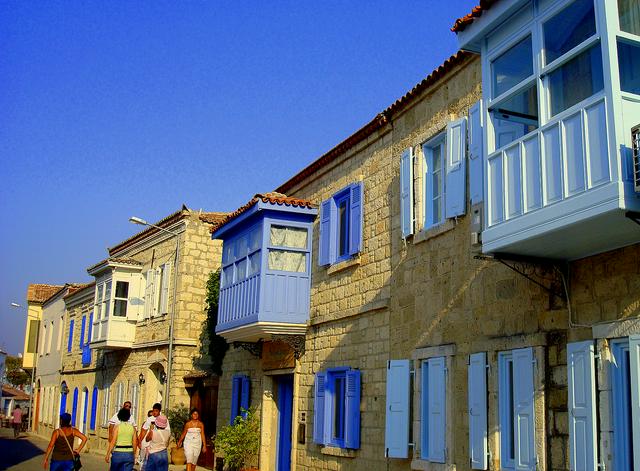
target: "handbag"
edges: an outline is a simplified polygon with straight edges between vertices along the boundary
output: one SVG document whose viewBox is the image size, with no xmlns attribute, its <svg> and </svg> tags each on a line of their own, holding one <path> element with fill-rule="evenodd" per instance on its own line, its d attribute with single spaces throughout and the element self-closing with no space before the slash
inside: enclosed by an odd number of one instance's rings
<svg viewBox="0 0 640 471">
<path fill-rule="evenodd" d="M 82 467 L 81 459 L 79 454 L 75 453 L 68 440 L 65 434 L 59 429 L 59 432 L 63 434 L 62 435 L 66 442 L 71 452 L 72 452 L 74 465 L 74 470 L 77 471 L 81 469 Z"/>
</svg>

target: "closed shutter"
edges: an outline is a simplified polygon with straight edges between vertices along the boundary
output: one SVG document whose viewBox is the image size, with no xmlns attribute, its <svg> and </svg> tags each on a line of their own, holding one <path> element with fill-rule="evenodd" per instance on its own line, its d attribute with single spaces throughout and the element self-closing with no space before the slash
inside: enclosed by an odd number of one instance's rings
<svg viewBox="0 0 640 471">
<path fill-rule="evenodd" d="M 246 412 L 249 408 L 250 404 L 250 378 L 246 375 L 241 377 L 241 386 L 240 405 L 241 409 L 240 413 L 243 418 L 246 418 Z"/>
<path fill-rule="evenodd" d="M 462 118 L 447 124 L 446 155 L 445 210 L 445 217 L 450 218 L 464 214 L 466 210 L 466 164 L 465 160 L 466 150 L 466 118 Z"/>
<path fill-rule="evenodd" d="M 91 406 L 90 429 L 95 431 L 96 427 L 97 404 L 98 402 L 98 391 L 97 387 L 94 387 L 92 393 Z"/>
<path fill-rule="evenodd" d="M 318 262 L 319 266 L 329 265 L 331 262 L 331 223 L 332 199 L 329 199 L 322 202 L 321 207 L 319 239 L 319 249 Z"/>
<path fill-rule="evenodd" d="M 91 312 L 89 318 L 88 332 L 87 337 L 86 344 L 87 344 L 92 340 L 93 324 L 93 312 Z"/>
<path fill-rule="evenodd" d="M 532 471 L 536 469 L 535 430 L 534 388 L 533 353 L 532 348 L 512 350 L 513 366 L 513 390 L 514 412 L 515 471 Z"/>
<path fill-rule="evenodd" d="M 633 460 L 634 464 L 633 469 L 640 470 L 640 335 L 634 335 L 629 337 L 630 371 L 631 393 L 631 408 L 632 426 Z"/>
<path fill-rule="evenodd" d="M 79 338 L 79 347 L 81 350 L 84 345 L 84 340 L 86 325 L 86 316 L 82 316 L 81 323 L 81 330 Z"/>
<path fill-rule="evenodd" d="M 480 100 L 470 108 L 469 115 L 469 181 L 470 199 L 472 205 L 483 201 L 483 111 L 482 100 Z"/>
<path fill-rule="evenodd" d="M 144 319 L 150 318 L 153 314 L 153 298 L 154 300 L 153 292 L 155 272 L 154 270 L 147 270 L 146 277 L 145 294 Z"/>
<path fill-rule="evenodd" d="M 231 405 L 230 425 L 233 425 L 235 419 L 239 414 L 240 400 L 241 376 L 234 376 L 232 379 Z"/>
<path fill-rule="evenodd" d="M 161 314 L 160 308 L 160 304 L 162 292 L 162 278 L 161 280 L 162 272 L 162 267 L 157 267 L 154 271 L 153 299 L 153 314 L 151 315 L 157 316 Z"/>
<path fill-rule="evenodd" d="M 401 156 L 400 171 L 400 185 L 401 207 L 401 219 L 402 237 L 406 238 L 413 233 L 414 206 L 413 195 L 413 164 L 412 149 L 410 148 L 404 151 Z"/>
<path fill-rule="evenodd" d="M 78 388 L 77 388 L 74 389 L 72 407 L 72 411 L 71 416 L 72 414 L 72 420 L 71 422 L 72 426 L 76 426 L 76 422 L 78 403 L 78 393 L 79 395 Z"/>
<path fill-rule="evenodd" d="M 169 280 L 171 273 L 171 262 L 168 262 L 163 265 L 162 270 L 162 282 L 160 304 L 160 313 L 163 314 L 168 313 L 168 308 L 169 286 Z"/>
<path fill-rule="evenodd" d="M 386 393 L 385 456 L 391 458 L 409 458 L 410 398 L 410 364 L 409 360 L 392 360 L 388 362 L 387 375 Z"/>
<path fill-rule="evenodd" d="M 346 387 L 345 410 L 345 419 L 346 423 L 345 436 L 345 448 L 358 449 L 360 445 L 360 401 L 361 379 L 361 375 L 359 370 L 350 370 L 346 372 Z"/>
<path fill-rule="evenodd" d="M 326 380 L 326 372 L 316 373 L 315 382 L 314 413 L 313 436 L 313 442 L 322 445 L 325 443 L 324 434 L 324 420 L 325 402 Z"/>
<path fill-rule="evenodd" d="M 486 470 L 488 465 L 487 459 L 488 449 L 487 438 L 488 434 L 487 427 L 487 389 L 486 366 L 486 352 L 481 352 L 470 355 L 468 378 L 469 434 L 469 447 L 471 468 L 474 469 Z"/>
<path fill-rule="evenodd" d="M 74 327 L 74 321 L 73 318 L 70 322 L 69 327 L 69 335 L 68 339 L 67 352 L 71 352 L 72 350 L 73 333 Z"/>
<path fill-rule="evenodd" d="M 363 210 L 363 183 L 359 182 L 351 185 L 350 192 L 349 235 L 349 254 L 354 255 L 360 252 L 362 243 L 362 232 Z"/>
<path fill-rule="evenodd" d="M 570 469 L 574 471 L 595 471 L 597 466 L 596 449 L 595 382 L 594 346 L 592 341 L 569 343 L 567 347 L 568 397 L 569 440 L 570 458 Z"/>
<path fill-rule="evenodd" d="M 446 446 L 445 438 L 446 426 L 446 381 L 445 376 L 446 374 L 445 361 L 444 357 L 433 358 L 428 360 L 428 397 L 428 457 L 429 461 L 443 463 L 445 462 Z"/>
</svg>

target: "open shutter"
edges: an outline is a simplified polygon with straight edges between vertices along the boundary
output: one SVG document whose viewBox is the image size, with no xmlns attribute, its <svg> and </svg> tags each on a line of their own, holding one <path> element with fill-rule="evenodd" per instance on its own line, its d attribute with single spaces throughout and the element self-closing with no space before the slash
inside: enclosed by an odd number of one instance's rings
<svg viewBox="0 0 640 471">
<path fill-rule="evenodd" d="M 629 339 L 630 369 L 631 393 L 631 413 L 633 453 L 634 453 L 633 462 L 634 464 L 633 469 L 640 470 L 640 335 L 631 335 Z"/>
<path fill-rule="evenodd" d="M 466 140 L 466 118 L 462 118 L 447 124 L 446 157 L 445 208 L 445 217 L 450 218 L 464 214 L 466 209 L 466 174 L 465 170 Z"/>
<path fill-rule="evenodd" d="M 81 330 L 79 338 L 79 348 L 81 349 L 84 345 L 84 340 L 86 325 L 86 316 L 82 316 L 81 323 Z"/>
<path fill-rule="evenodd" d="M 235 418 L 239 415 L 240 409 L 240 399 L 241 377 L 239 376 L 234 376 L 232 379 L 231 405 L 230 425 L 233 425 Z"/>
<path fill-rule="evenodd" d="M 322 202 L 321 207 L 319 241 L 319 249 L 318 262 L 319 266 L 329 265 L 331 262 L 331 219 L 332 199 L 329 199 Z"/>
<path fill-rule="evenodd" d="M 568 397 L 569 441 L 570 455 L 570 469 L 574 471 L 596 471 L 597 466 L 596 447 L 595 386 L 595 379 L 594 346 L 592 341 L 569 343 L 567 347 Z"/>
<path fill-rule="evenodd" d="M 241 414 L 243 418 L 246 418 L 246 413 L 241 409 L 248 410 L 250 405 L 250 378 L 246 375 L 241 377 L 241 391 L 240 400 Z"/>
<path fill-rule="evenodd" d="M 350 191 L 349 236 L 349 254 L 354 255 L 361 251 L 362 240 L 362 228 L 363 212 L 362 208 L 363 200 L 363 185 L 362 181 L 351 185 Z"/>
<path fill-rule="evenodd" d="M 92 393 L 91 406 L 90 429 L 95 431 L 96 427 L 97 406 L 98 400 L 98 391 L 97 387 L 94 387 Z"/>
<path fill-rule="evenodd" d="M 534 388 L 533 353 L 532 348 L 512 350 L 513 366 L 513 385 L 514 419 L 515 465 L 515 471 L 532 471 L 536 469 L 535 430 Z"/>
<path fill-rule="evenodd" d="M 67 352 L 71 352 L 72 350 L 73 333 L 74 327 L 74 319 L 70 320 L 69 329 L 69 335 L 68 339 Z"/>
<path fill-rule="evenodd" d="M 145 295 L 144 318 L 146 319 L 152 316 L 153 310 L 153 291 L 155 271 L 153 270 L 147 270 L 146 276 L 145 287 Z"/>
<path fill-rule="evenodd" d="M 413 195 L 413 162 L 412 149 L 410 148 L 404 151 L 401 156 L 400 173 L 401 217 L 402 238 L 406 238 L 413 233 L 414 206 Z"/>
<path fill-rule="evenodd" d="M 88 345 L 92 338 L 93 324 L 93 312 L 91 312 L 89 318 L 88 332 L 86 342 Z"/>
<path fill-rule="evenodd" d="M 487 435 L 488 437 L 487 422 L 487 389 L 486 366 L 486 352 L 481 352 L 470 355 L 468 378 L 469 433 L 469 444 L 471 468 L 474 469 L 486 470 L 488 465 L 487 458 L 488 450 Z"/>
<path fill-rule="evenodd" d="M 169 279 L 171 274 L 171 262 L 168 262 L 163 265 L 162 270 L 162 282 L 160 302 L 160 313 L 163 314 L 168 312 L 169 283 Z"/>
<path fill-rule="evenodd" d="M 346 372 L 346 388 L 345 411 L 346 430 L 345 431 L 345 448 L 358 449 L 360 445 L 360 405 L 361 375 L 359 370 L 350 370 Z"/>
<path fill-rule="evenodd" d="M 428 435 L 429 461 L 443 463 L 445 463 L 446 447 L 445 439 L 446 427 L 446 384 L 445 380 L 446 370 L 444 357 L 436 357 L 428 360 L 428 380 L 429 390 L 427 391 L 428 397 Z"/>
<path fill-rule="evenodd" d="M 75 388 L 74 391 L 73 395 L 72 410 L 71 417 L 72 415 L 72 420 L 71 422 L 72 426 L 76 426 L 76 422 L 78 403 L 78 397 L 79 391 L 78 393 L 78 388 Z"/>
<path fill-rule="evenodd" d="M 470 199 L 472 205 L 483 201 L 483 111 L 482 100 L 480 100 L 472 106 L 469 111 L 469 181 Z"/>
<path fill-rule="evenodd" d="M 324 421 L 325 401 L 326 379 L 326 372 L 316 373 L 315 382 L 314 413 L 313 436 L 313 442 L 322 445 L 325 443 L 324 436 Z"/>
<path fill-rule="evenodd" d="M 409 360 L 390 360 L 387 368 L 386 401 L 385 452 L 385 457 L 394 458 L 409 458 L 410 396 L 410 364 Z"/>
</svg>

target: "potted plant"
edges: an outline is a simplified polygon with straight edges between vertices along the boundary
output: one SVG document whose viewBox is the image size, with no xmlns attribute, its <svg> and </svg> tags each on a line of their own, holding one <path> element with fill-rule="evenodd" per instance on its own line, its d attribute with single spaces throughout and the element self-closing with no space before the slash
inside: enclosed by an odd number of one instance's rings
<svg viewBox="0 0 640 471">
<path fill-rule="evenodd" d="M 184 465 L 186 462 L 186 458 L 183 448 L 178 448 L 176 444 L 181 435 L 185 425 L 190 419 L 189 409 L 183 404 L 181 404 L 173 408 L 168 409 L 166 412 L 167 417 L 169 421 L 172 435 L 174 440 L 174 444 L 170 450 L 172 463 L 178 465 Z"/>
<path fill-rule="evenodd" d="M 258 469 L 248 467 L 256 464 L 260 446 L 260 424 L 254 408 L 247 410 L 243 410 L 243 415 L 236 417 L 233 424 L 221 428 L 213 438 L 216 452 L 223 455 L 225 463 L 231 471 L 239 471 L 253 469 Z"/>
</svg>

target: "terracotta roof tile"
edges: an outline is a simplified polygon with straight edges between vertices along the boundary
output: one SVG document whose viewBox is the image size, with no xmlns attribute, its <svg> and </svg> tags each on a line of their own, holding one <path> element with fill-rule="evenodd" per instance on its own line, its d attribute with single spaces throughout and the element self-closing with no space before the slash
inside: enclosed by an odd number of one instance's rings
<svg viewBox="0 0 640 471">
<path fill-rule="evenodd" d="M 268 192 L 270 193 L 257 194 L 247 203 L 228 215 L 217 224 L 213 225 L 210 230 L 211 234 L 254 206 L 260 201 L 267 203 L 294 207 L 315 208 L 316 206 L 312 201 L 287 196 L 284 194 L 276 192 Z"/>
<path fill-rule="evenodd" d="M 2 397 L 10 397 L 15 400 L 22 401 L 29 400 L 29 395 L 24 391 L 5 384 L 2 384 Z"/>
<path fill-rule="evenodd" d="M 205 223 L 214 224 L 218 224 L 228 216 L 228 213 L 218 212 L 204 212 L 199 215 L 199 219 Z"/>
<path fill-rule="evenodd" d="M 65 286 L 61 285 L 37 284 L 29 284 L 27 292 L 27 302 L 43 303 L 52 296 L 59 292 Z"/>
<path fill-rule="evenodd" d="M 451 31 L 456 32 L 456 33 L 464 30 L 468 26 L 477 18 L 481 16 L 483 12 L 491 8 L 498 0 L 480 0 L 479 5 L 473 8 L 471 12 L 463 17 L 457 19 L 451 29 Z"/>
<path fill-rule="evenodd" d="M 92 289 L 95 285 L 95 281 L 93 282 L 82 284 L 74 284 L 70 286 L 69 285 L 68 291 L 64 298 L 65 299 L 83 290 L 91 287 Z"/>
</svg>

